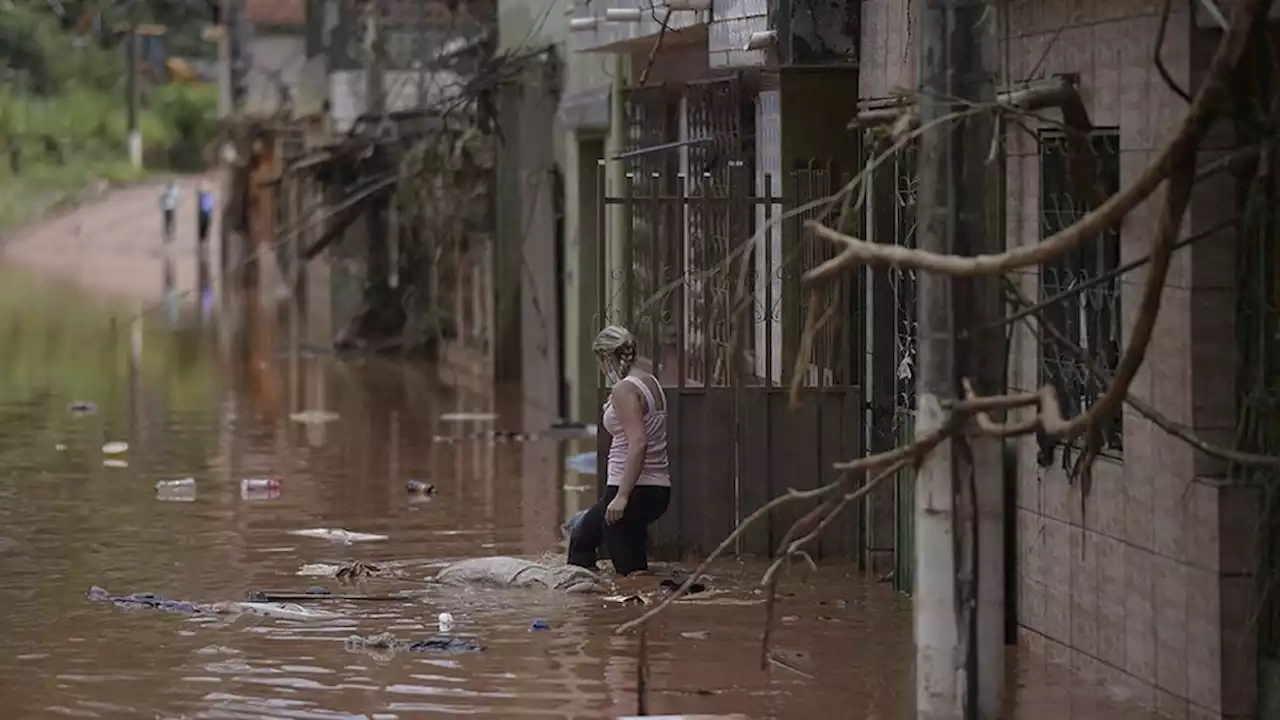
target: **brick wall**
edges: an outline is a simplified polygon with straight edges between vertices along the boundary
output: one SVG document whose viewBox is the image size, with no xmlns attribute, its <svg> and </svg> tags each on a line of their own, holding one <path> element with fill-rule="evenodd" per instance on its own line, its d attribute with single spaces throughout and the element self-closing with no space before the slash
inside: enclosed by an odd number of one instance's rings
<svg viewBox="0 0 1280 720">
<path fill-rule="evenodd" d="M 1098 460 L 1089 496 L 1065 477 L 1059 454 L 1048 469 L 1039 467 L 1035 437 L 1019 441 L 1017 521 L 1019 586 L 1017 598 L 1021 642 L 1121 696 L 1176 718 L 1251 717 L 1257 691 L 1255 578 L 1261 498 L 1247 488 L 1223 484 L 1226 468 L 1125 408 L 1122 458 Z M 1081 94 L 1094 126 L 1118 129 L 1121 187 L 1131 184 L 1173 132 L 1186 104 L 1163 83 L 1152 62 L 1161 4 L 1152 0 L 1012 0 L 1001 4 L 1002 84 L 1067 72 L 1079 74 Z M 1177 252 L 1162 297 L 1162 308 L 1145 364 L 1130 390 L 1169 418 L 1214 442 L 1230 446 L 1236 426 L 1235 241 L 1232 230 Z M 867 0 L 863 3 L 860 96 L 875 99 L 915 85 L 913 18 L 916 0 Z M 1008 138 L 1006 229 L 1009 247 L 1041 241 L 1040 149 L 1033 134 L 1011 129 Z M 1174 3 L 1162 56 L 1175 82 L 1194 91 L 1221 34 L 1194 28 L 1185 3 Z M 1197 185 L 1183 230 L 1184 237 L 1214 225 L 1235 213 L 1230 175 Z M 1124 221 L 1120 231 L 1121 263 L 1149 253 L 1161 204 L 1159 192 Z M 1032 389 L 1040 383 L 1038 344 L 1019 324 L 1010 368 L 1011 385 Z M 1120 289 L 1120 343 L 1126 340 L 1141 298 L 1144 268 L 1125 275 Z M 1230 134 L 1215 130 L 1201 160 L 1211 159 L 1229 145 Z M 1036 271 L 1021 275 L 1022 290 L 1034 299 L 1041 293 Z"/>
</svg>

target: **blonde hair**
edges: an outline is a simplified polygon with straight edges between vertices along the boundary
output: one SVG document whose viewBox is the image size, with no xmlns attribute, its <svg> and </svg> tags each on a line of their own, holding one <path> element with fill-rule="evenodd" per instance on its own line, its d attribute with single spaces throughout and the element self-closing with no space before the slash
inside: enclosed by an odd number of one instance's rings
<svg viewBox="0 0 1280 720">
<path fill-rule="evenodd" d="M 626 375 L 631 370 L 637 355 L 637 347 L 635 338 L 630 331 L 621 325 L 611 324 L 599 332 L 592 344 L 592 350 L 599 357 L 616 360 L 619 365 L 618 369 L 621 375 Z"/>
</svg>

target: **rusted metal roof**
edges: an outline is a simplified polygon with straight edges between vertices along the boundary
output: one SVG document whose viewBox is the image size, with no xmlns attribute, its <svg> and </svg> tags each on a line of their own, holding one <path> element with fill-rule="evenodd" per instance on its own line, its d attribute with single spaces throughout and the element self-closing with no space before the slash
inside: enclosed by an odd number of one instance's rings
<svg viewBox="0 0 1280 720">
<path fill-rule="evenodd" d="M 307 0 L 246 0 L 246 11 L 249 22 L 256 26 L 299 26 L 305 24 L 307 15 Z"/>
</svg>

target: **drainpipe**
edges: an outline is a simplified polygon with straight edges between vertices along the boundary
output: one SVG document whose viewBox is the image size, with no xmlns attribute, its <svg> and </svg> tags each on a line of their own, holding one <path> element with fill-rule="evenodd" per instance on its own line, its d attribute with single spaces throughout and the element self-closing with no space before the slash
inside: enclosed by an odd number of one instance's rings
<svg viewBox="0 0 1280 720">
<path fill-rule="evenodd" d="M 603 209 L 607 214 L 608 232 L 604 244 L 604 255 L 601 259 L 609 270 L 604 290 L 608 308 L 613 317 L 622 317 L 623 305 L 628 299 L 617 294 L 618 284 L 623 276 L 622 259 L 622 239 L 627 230 L 624 226 L 625 218 L 622 205 L 608 205 Z M 609 132 L 605 157 L 611 158 L 620 153 L 625 146 L 625 115 L 624 96 L 629 68 L 628 57 L 621 53 L 615 53 L 613 57 L 612 69 L 613 79 L 610 98 Z M 620 197 L 625 177 L 625 163 L 612 159 L 606 166 L 606 197 Z M 599 325 L 607 324 L 603 317 Z"/>
</svg>

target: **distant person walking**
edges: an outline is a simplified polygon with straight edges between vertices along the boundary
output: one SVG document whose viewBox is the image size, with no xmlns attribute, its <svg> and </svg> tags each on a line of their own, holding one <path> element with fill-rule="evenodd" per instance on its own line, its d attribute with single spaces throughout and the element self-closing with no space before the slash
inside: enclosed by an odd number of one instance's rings
<svg viewBox="0 0 1280 720">
<path fill-rule="evenodd" d="M 174 237 L 176 212 L 180 196 L 180 192 L 176 182 L 171 180 L 165 185 L 160 194 L 160 204 L 163 216 L 164 243 L 170 243 Z"/>
<path fill-rule="evenodd" d="M 212 191 L 207 181 L 201 181 L 198 191 L 198 239 L 199 247 L 203 248 L 206 246 L 211 225 L 215 202 Z"/>
</svg>

